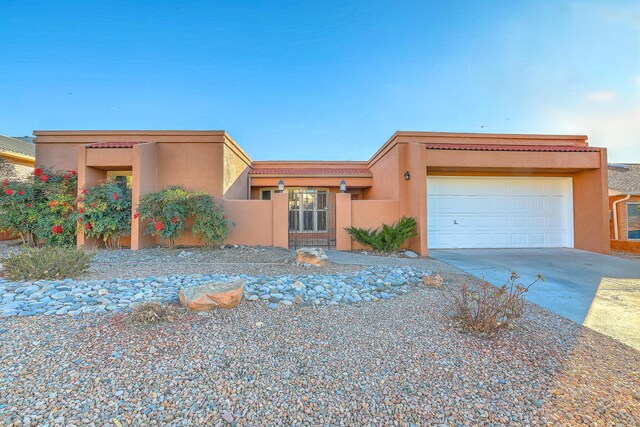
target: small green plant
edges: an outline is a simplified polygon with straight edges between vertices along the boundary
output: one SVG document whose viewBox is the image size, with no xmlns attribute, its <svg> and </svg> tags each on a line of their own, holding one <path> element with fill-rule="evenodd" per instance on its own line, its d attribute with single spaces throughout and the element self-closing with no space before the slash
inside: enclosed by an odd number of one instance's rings
<svg viewBox="0 0 640 427">
<path fill-rule="evenodd" d="M 145 324 L 162 322 L 167 321 L 172 321 L 181 316 L 181 311 L 177 306 L 164 304 L 155 301 L 153 302 L 144 302 L 133 307 L 130 316 L 130 320 L 135 323 L 140 323 Z"/>
<path fill-rule="evenodd" d="M 124 184 L 113 182 L 106 182 L 83 190 L 79 201 L 83 203 L 78 209 L 77 213 L 79 225 L 83 229 L 85 236 L 99 238 L 109 247 L 117 247 L 119 243 L 119 237 L 130 235 L 131 225 L 131 210 L 132 204 L 131 189 Z"/>
<path fill-rule="evenodd" d="M 497 287 L 484 280 L 478 290 L 471 290 L 468 284 L 464 283 L 458 292 L 445 287 L 443 291 L 446 300 L 450 303 L 451 317 L 457 318 L 465 329 L 478 333 L 493 334 L 497 329 L 507 326 L 514 320 L 522 316 L 524 312 L 525 295 L 534 284 L 545 281 L 539 274 L 536 279 L 527 285 L 523 285 L 519 280 L 520 276 L 513 271 L 503 286 Z"/>
<path fill-rule="evenodd" d="M 91 259 L 91 255 L 83 250 L 69 247 L 44 247 L 42 248 L 30 248 L 23 252 L 7 258 L 2 261 L 4 269 L 4 274 L 7 279 L 14 281 L 53 280 L 79 277 L 87 271 L 89 267 Z"/>
<path fill-rule="evenodd" d="M 387 253 L 399 250 L 404 241 L 417 235 L 416 231 L 417 223 L 415 219 L 411 217 L 403 217 L 397 222 L 391 225 L 383 224 L 382 227 L 374 230 L 354 227 L 349 227 L 345 228 L 353 240 L 365 246 L 371 247 L 373 250 Z"/>
<path fill-rule="evenodd" d="M 213 197 L 203 192 L 191 192 L 179 186 L 171 186 L 157 192 L 146 194 L 141 200 L 136 212 L 143 221 L 147 221 L 145 233 L 155 236 L 159 236 L 163 240 L 168 240 L 170 249 L 174 247 L 175 241 L 186 229 L 187 218 L 193 217 L 194 223 L 191 230 L 194 236 L 200 235 L 204 240 L 206 244 L 211 245 L 223 243 L 229 223 L 221 206 L 216 203 Z"/>
</svg>

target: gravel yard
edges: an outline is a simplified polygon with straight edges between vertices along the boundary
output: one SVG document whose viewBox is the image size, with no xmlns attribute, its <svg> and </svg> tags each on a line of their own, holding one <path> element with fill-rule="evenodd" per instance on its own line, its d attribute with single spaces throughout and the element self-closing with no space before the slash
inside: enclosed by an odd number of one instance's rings
<svg viewBox="0 0 640 427">
<path fill-rule="evenodd" d="M 81 280 L 108 280 L 113 278 L 130 279 L 153 276 L 207 274 L 252 275 L 267 275 L 304 274 L 310 271 L 307 267 L 297 265 L 293 260 L 293 255 L 289 250 L 270 247 L 228 247 L 224 249 L 196 247 L 171 249 L 159 247 L 135 251 L 126 249 L 110 250 L 98 250 L 93 257 L 90 270 Z M 331 264 L 321 267 L 314 267 L 311 271 L 324 274 L 347 273 L 359 270 L 363 267 L 348 265 Z M 0 259 L 20 250 L 16 240 L 0 242 Z"/>
<path fill-rule="evenodd" d="M 611 255 L 614 256 L 625 259 L 633 261 L 636 261 L 640 262 L 640 253 L 635 253 L 616 251 L 611 251 Z"/>
<path fill-rule="evenodd" d="M 186 315 L 172 323 L 144 326 L 130 323 L 126 315 L 42 316 L 2 319 L 0 337 L 0 420 L 6 425 L 228 425 L 236 421 L 238 425 L 469 425 L 473 424 L 494 425 L 637 425 L 640 421 L 640 353 L 615 341 L 530 304 L 520 324 L 489 339 L 461 332 L 447 315 L 441 291 L 420 286 L 411 292 L 388 301 L 340 306 L 266 308 L 265 304 L 243 303 L 238 309 Z M 457 286 L 464 276 L 445 274 L 447 286 Z"/>
<path fill-rule="evenodd" d="M 273 288 L 253 287 L 252 296 L 283 289 L 280 304 L 258 297 L 256 302 L 244 301 L 237 309 L 188 314 L 170 323 L 142 325 L 132 323 L 127 313 L 13 317 L 0 318 L 0 425 L 96 425 L 100 426 L 159 425 L 273 426 L 282 425 L 623 425 L 640 424 L 640 352 L 531 304 L 515 327 L 488 338 L 462 332 L 448 315 L 448 307 L 441 291 L 409 278 L 421 273 L 414 267 L 332 265 L 313 269 L 296 265 L 289 251 L 270 248 L 234 248 L 221 250 L 156 248 L 135 252 L 125 250 L 97 252 L 85 281 L 185 274 L 191 280 L 199 274 L 318 275 L 308 281 L 331 276 L 326 302 L 335 299 L 334 288 L 347 287 L 348 305 L 282 305 L 293 288 L 288 278 L 272 281 Z M 444 269 L 437 261 L 424 260 L 425 266 L 445 277 L 445 286 L 456 287 L 473 278 Z M 350 282 L 349 277 L 374 269 L 388 285 L 369 280 Z M 137 280 L 107 283 L 107 295 L 127 291 Z M 302 296 L 323 299 L 325 291 L 310 282 Z M 356 299 L 349 288 L 355 286 L 361 296 L 391 292 L 391 298 Z M 0 244 L 0 256 L 17 249 L 5 243 Z"/>
<path fill-rule="evenodd" d="M 165 276 L 169 270 L 172 274 L 181 275 L 204 274 L 228 274 L 237 275 L 241 274 L 256 275 L 302 274 L 309 271 L 307 267 L 299 266 L 294 262 L 292 253 L 285 249 L 269 247 L 243 247 L 219 249 L 213 249 L 193 247 L 173 250 L 158 247 L 135 251 L 131 251 L 127 249 L 115 250 L 103 250 L 97 251 L 93 259 L 90 271 L 83 279 L 136 278 L 151 276 Z M 332 264 L 322 267 L 317 267 L 312 271 L 327 274 L 357 271 L 361 268 L 348 265 L 339 265 Z"/>
</svg>

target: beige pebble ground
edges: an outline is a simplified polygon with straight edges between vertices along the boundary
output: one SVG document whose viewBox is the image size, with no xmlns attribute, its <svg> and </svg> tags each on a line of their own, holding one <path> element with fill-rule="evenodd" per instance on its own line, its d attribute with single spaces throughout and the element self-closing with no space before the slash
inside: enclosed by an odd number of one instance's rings
<svg viewBox="0 0 640 427">
<path fill-rule="evenodd" d="M 637 261 L 640 262 L 640 253 L 623 252 L 619 251 L 612 251 L 610 255 L 633 261 Z"/>
<path fill-rule="evenodd" d="M 403 296 L 383 302 L 331 307 L 281 307 L 272 311 L 260 303 L 242 303 L 238 309 L 186 315 L 175 322 L 144 326 L 132 324 L 126 315 L 104 316 L 10 318 L 0 321 L 0 425 L 100 425 L 166 425 L 269 426 L 366 425 L 370 426 L 453 425 L 612 425 L 635 426 L 640 424 L 640 352 L 531 304 L 517 326 L 489 338 L 461 332 L 449 316 L 440 290 L 420 287 Z M 445 274 L 446 286 L 457 286 L 466 276 Z"/>
</svg>

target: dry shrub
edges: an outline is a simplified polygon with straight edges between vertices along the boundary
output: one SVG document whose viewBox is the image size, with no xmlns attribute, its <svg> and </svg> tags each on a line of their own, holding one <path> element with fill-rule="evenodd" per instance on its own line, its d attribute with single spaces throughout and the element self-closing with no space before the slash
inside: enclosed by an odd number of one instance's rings
<svg viewBox="0 0 640 427">
<path fill-rule="evenodd" d="M 503 286 L 497 287 L 486 281 L 482 283 L 477 291 L 470 289 L 468 283 L 463 284 L 459 291 L 447 289 L 443 291 L 446 299 L 451 304 L 452 316 L 460 320 L 464 328 L 474 332 L 493 334 L 497 329 L 508 326 L 512 321 L 522 316 L 524 311 L 525 295 L 534 284 L 545 281 L 539 274 L 536 279 L 526 286 L 519 282 L 520 276 L 513 271 Z"/>
<path fill-rule="evenodd" d="M 130 320 L 135 323 L 149 324 L 150 323 L 157 323 L 167 321 L 172 321 L 180 317 L 181 313 L 180 309 L 175 305 L 162 304 L 156 301 L 154 302 L 144 302 L 133 307 L 130 316 Z"/>
</svg>

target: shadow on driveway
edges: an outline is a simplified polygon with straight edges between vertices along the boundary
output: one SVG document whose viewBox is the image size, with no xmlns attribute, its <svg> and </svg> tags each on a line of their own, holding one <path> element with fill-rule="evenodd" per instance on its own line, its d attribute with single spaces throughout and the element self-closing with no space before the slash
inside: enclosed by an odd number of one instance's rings
<svg viewBox="0 0 640 427">
<path fill-rule="evenodd" d="M 486 280 L 497 286 L 504 284 L 512 270 L 520 275 L 523 284 L 527 284 L 535 279 L 538 274 L 544 276 L 545 282 L 532 287 L 527 295 L 527 299 L 571 320 L 584 325 L 640 349 L 640 263 L 610 256 L 572 249 L 458 249 L 454 250 L 430 250 L 429 255 L 433 258 L 449 264 L 478 278 Z"/>
</svg>

